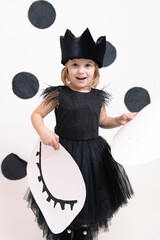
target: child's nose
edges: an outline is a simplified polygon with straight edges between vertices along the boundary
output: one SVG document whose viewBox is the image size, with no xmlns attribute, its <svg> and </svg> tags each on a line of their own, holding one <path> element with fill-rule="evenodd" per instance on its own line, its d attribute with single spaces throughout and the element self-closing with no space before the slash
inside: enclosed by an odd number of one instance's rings
<svg viewBox="0 0 160 240">
<path fill-rule="evenodd" d="M 81 75 L 82 74 L 84 73 L 84 68 L 83 67 L 79 67 L 78 71 Z"/>
</svg>

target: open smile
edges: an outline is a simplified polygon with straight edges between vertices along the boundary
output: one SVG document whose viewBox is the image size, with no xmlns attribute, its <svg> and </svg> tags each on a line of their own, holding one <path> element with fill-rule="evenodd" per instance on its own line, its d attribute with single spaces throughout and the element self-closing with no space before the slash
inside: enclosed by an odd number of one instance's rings
<svg viewBox="0 0 160 240">
<path fill-rule="evenodd" d="M 81 77 L 76 77 L 76 79 L 80 81 L 83 81 L 87 78 L 85 77 L 81 78 L 83 77 L 79 78 Z"/>
</svg>

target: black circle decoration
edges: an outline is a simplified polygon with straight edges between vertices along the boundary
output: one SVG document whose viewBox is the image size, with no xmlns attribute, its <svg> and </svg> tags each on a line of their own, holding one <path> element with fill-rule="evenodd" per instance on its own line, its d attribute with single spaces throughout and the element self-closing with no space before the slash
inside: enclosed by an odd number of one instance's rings
<svg viewBox="0 0 160 240">
<path fill-rule="evenodd" d="M 126 106 L 127 107 L 129 111 L 134 112 L 139 112 L 141 110 L 152 101 L 150 101 L 150 96 L 147 90 L 143 88 L 139 87 L 135 87 L 130 89 L 129 89 L 125 95 L 124 101 Z"/>
<path fill-rule="evenodd" d="M 24 99 L 28 99 L 31 98 L 36 95 L 39 89 L 39 82 L 37 78 L 32 74 L 27 72 L 19 72 L 21 73 L 16 74 L 13 79 L 12 82 L 12 87 L 14 94 L 20 98 Z"/>
<path fill-rule="evenodd" d="M 37 28 L 41 29 L 45 29 L 49 27 L 54 23 L 56 16 L 56 12 L 54 8 L 51 3 L 50 3 L 46 1 L 40 0 L 42 1 L 37 1 L 33 2 L 28 11 L 28 17 L 31 23 Z"/>
<path fill-rule="evenodd" d="M 106 49 L 103 61 L 103 63 L 102 67 L 106 67 L 110 65 L 115 61 L 117 54 L 116 49 L 110 42 L 106 41 Z"/>
<path fill-rule="evenodd" d="M 17 154 L 12 153 L 8 155 L 7 155 L 5 159 L 3 161 L 1 165 L 1 169 L 3 174 L 7 179 L 14 180 L 18 180 L 24 178 L 26 175 L 26 171 L 27 163 L 16 155 Z"/>
</svg>

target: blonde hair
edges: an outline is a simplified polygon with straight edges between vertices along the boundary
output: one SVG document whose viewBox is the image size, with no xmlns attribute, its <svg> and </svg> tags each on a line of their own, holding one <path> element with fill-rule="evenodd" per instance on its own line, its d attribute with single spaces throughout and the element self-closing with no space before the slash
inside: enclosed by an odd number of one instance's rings
<svg viewBox="0 0 160 240">
<path fill-rule="evenodd" d="M 63 69 L 62 68 L 61 75 L 61 79 L 64 84 L 64 85 L 68 86 L 70 85 L 68 72 L 67 63 Z M 93 83 L 92 82 L 91 87 L 95 88 L 99 83 L 99 80 L 100 76 L 98 64 L 95 63 L 95 69 Z"/>
</svg>

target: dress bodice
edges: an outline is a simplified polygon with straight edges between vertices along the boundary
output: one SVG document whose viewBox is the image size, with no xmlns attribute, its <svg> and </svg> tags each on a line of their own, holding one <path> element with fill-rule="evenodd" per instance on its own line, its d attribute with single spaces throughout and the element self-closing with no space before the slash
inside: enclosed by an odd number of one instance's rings
<svg viewBox="0 0 160 240">
<path fill-rule="evenodd" d="M 86 93 L 82 92 L 78 92 L 74 91 L 67 87 L 59 87 L 59 107 L 55 110 L 56 118 L 56 122 L 55 131 L 60 137 L 70 139 L 82 140 L 96 138 L 98 135 L 98 127 L 100 112 L 102 104 L 102 100 L 100 96 L 99 91 L 95 89 L 91 89 L 91 91 Z"/>
<path fill-rule="evenodd" d="M 90 92 L 81 92 L 75 91 L 66 86 L 60 86 L 58 87 L 51 87 L 46 90 L 44 96 L 48 96 L 49 101 L 57 101 L 59 102 L 58 106 L 55 110 L 56 121 L 55 132 L 57 134 L 62 138 L 74 140 L 85 140 L 92 139 L 98 137 L 99 121 L 100 113 L 103 101 L 104 103 L 108 97 L 108 94 L 101 90 L 96 89 L 92 88 Z"/>
</svg>

